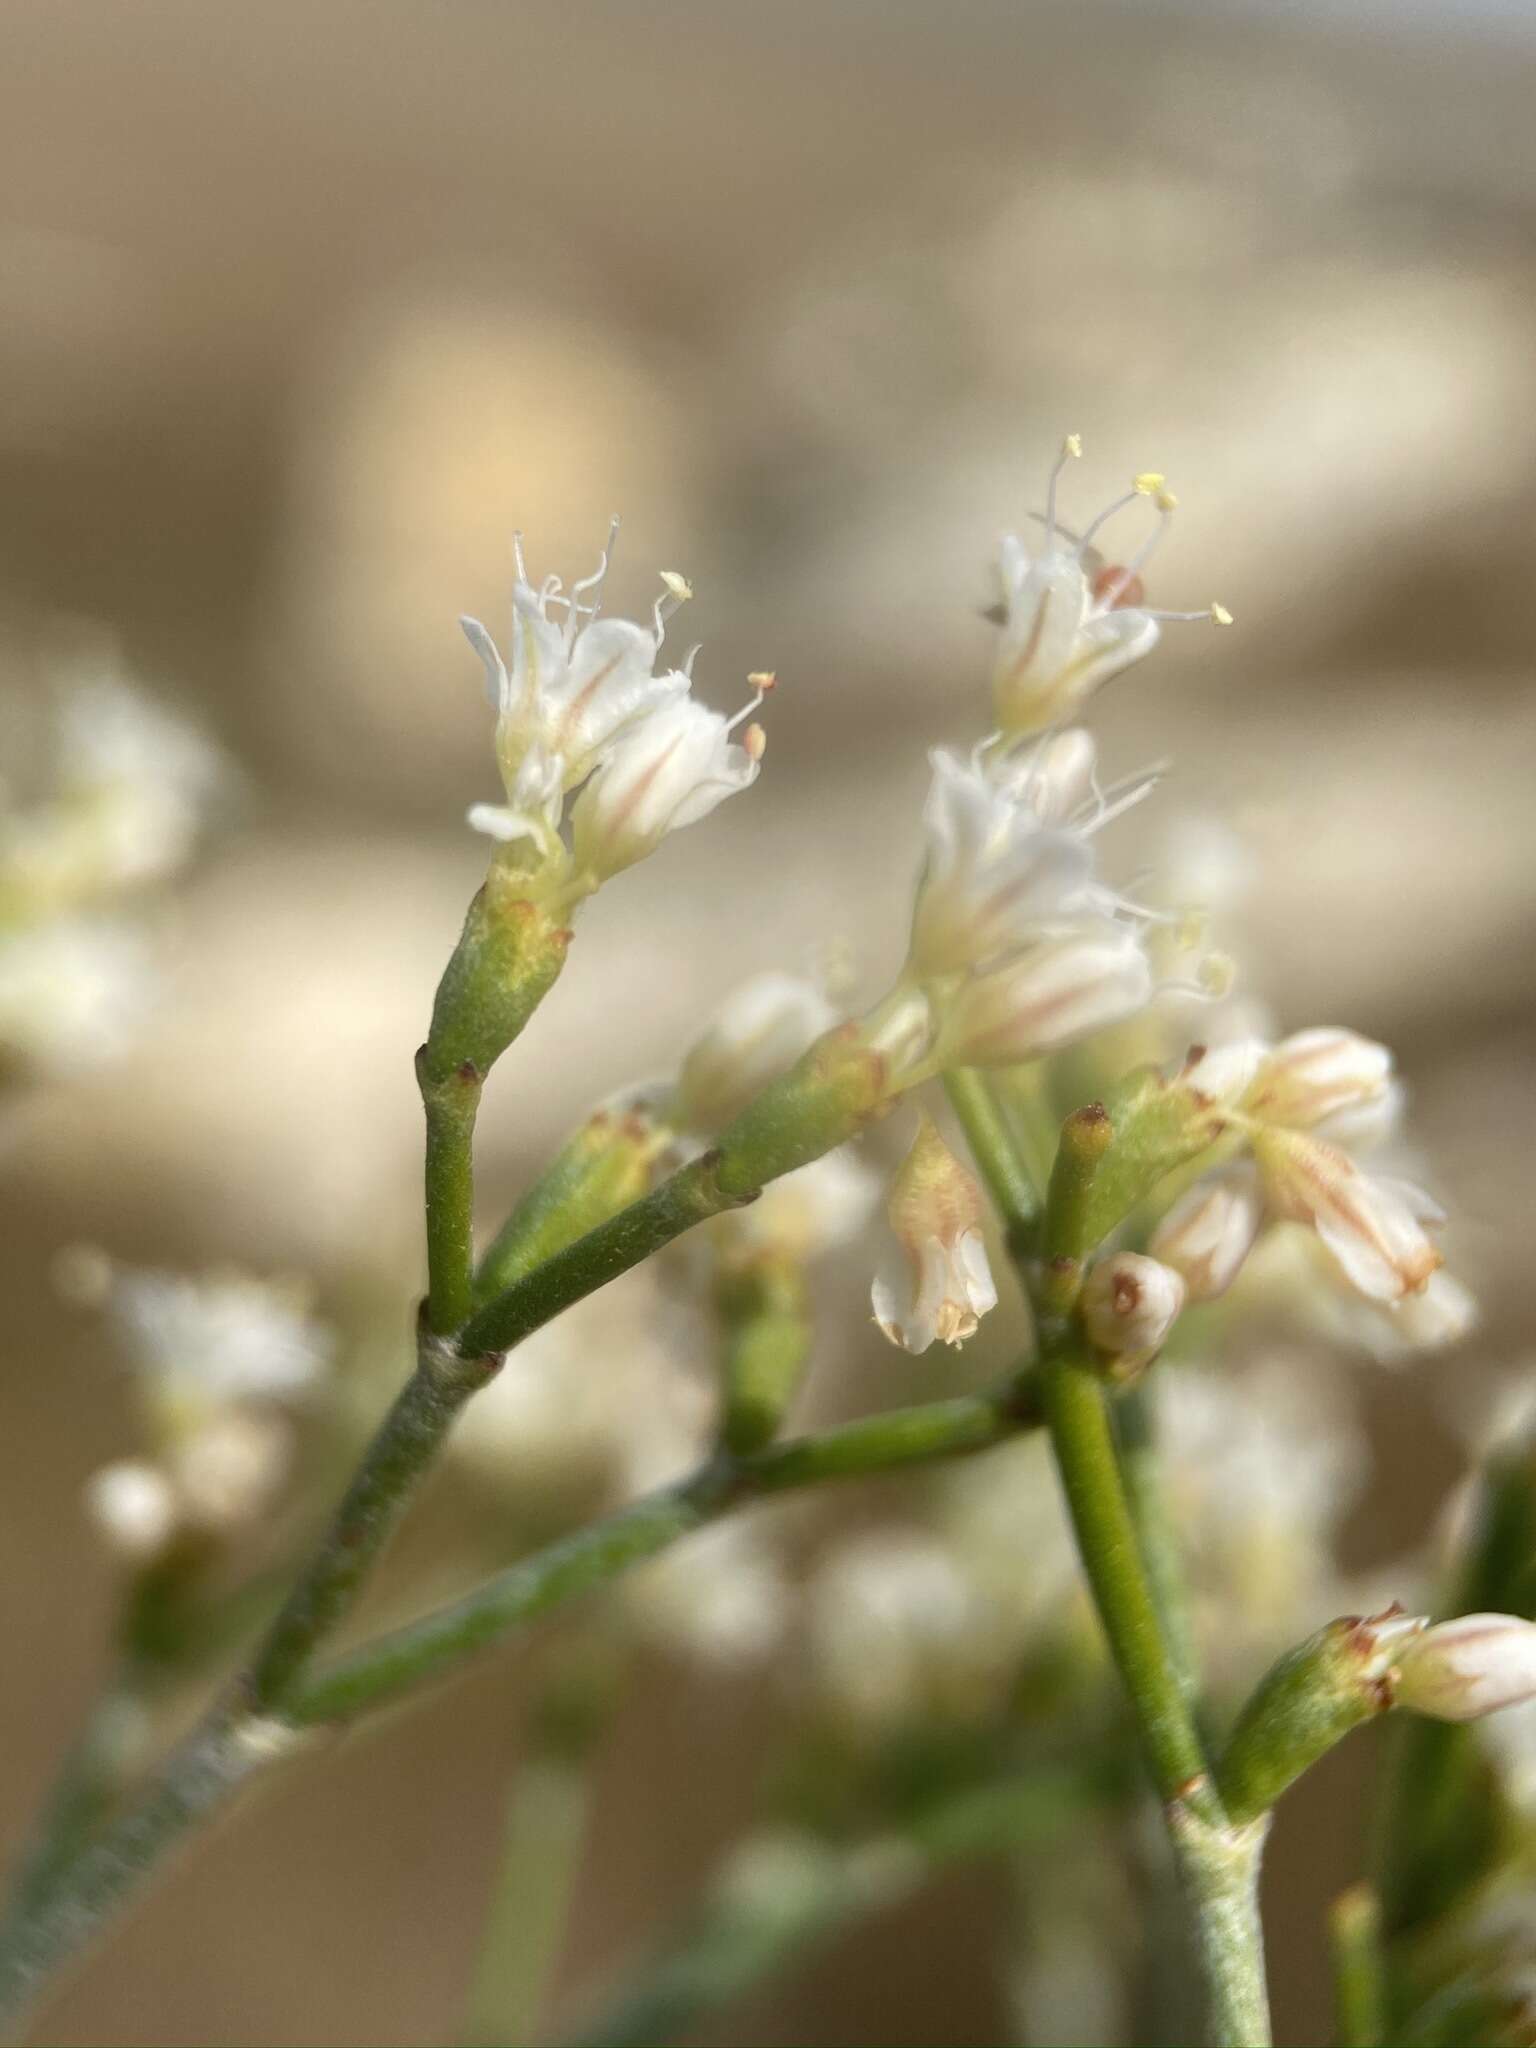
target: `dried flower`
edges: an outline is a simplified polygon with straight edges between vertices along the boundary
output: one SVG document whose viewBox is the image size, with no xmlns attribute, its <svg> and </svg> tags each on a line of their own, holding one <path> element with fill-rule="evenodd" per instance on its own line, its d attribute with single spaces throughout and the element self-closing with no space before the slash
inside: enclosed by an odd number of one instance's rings
<svg viewBox="0 0 1536 2048">
<path fill-rule="evenodd" d="M 924 1113 L 912 1147 L 893 1184 L 888 1213 L 897 1246 L 872 1285 L 873 1317 L 891 1343 L 912 1352 L 924 1352 L 936 1339 L 957 1346 L 970 1337 L 997 1299 L 981 1231 L 983 1201 L 974 1178 L 947 1147 L 931 1119 Z"/>
</svg>

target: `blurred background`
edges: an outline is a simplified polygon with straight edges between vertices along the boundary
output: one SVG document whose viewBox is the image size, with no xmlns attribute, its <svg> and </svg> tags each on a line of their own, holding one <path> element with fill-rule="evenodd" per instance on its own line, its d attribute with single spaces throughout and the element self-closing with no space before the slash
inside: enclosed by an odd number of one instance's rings
<svg viewBox="0 0 1536 2048">
<path fill-rule="evenodd" d="M 1396 1047 L 1484 1323 L 1468 1354 L 1392 1376 L 1351 1361 L 1377 1459 L 1346 1536 L 1361 1570 L 1410 1545 L 1437 1513 L 1461 1462 L 1453 1384 L 1522 1365 L 1533 1325 L 1531 1051 L 1533 327 L 1536 310 L 1536 22 L 1526 8 L 890 4 L 300 3 L 8 0 L 0 27 L 0 681 L 12 779 L 23 789 L 65 647 L 106 635 L 149 694 L 208 734 L 229 761 L 203 848 L 155 912 L 156 1006 L 117 1058 L 33 1082 L 6 1112 L 0 1168 L 3 1287 L 0 1824 L 15 1837 L 101 1675 L 115 1574 L 78 1505 L 84 1478 L 128 1440 L 120 1381 L 48 1277 L 55 1252 L 83 1238 L 147 1265 L 305 1274 L 328 1317 L 369 1316 L 403 1352 L 417 1225 L 418 1115 L 409 1059 L 485 849 L 462 826 L 465 805 L 497 794 L 479 671 L 454 617 L 504 621 L 514 526 L 536 571 L 586 572 L 615 510 L 624 516 L 609 609 L 644 617 L 660 566 L 689 574 L 700 694 L 734 709 L 749 669 L 779 671 L 762 782 L 591 905 L 558 993 L 490 1090 L 484 1124 L 489 1215 L 595 1100 L 667 1065 L 708 1007 L 761 966 L 811 972 L 832 946 L 871 991 L 899 960 L 928 748 L 979 729 L 996 535 L 1028 518 L 1063 431 L 1086 437 L 1067 515 L 1086 519 L 1136 469 L 1164 469 L 1183 504 L 1155 573 L 1156 603 L 1231 606 L 1234 633 L 1181 629 L 1098 704 L 1110 771 L 1172 756 L 1171 801 L 1242 836 L 1251 878 L 1236 951 L 1286 1025 L 1344 1021 Z M 407 2042 L 450 2038 L 495 1850 L 495 1792 L 519 1748 L 517 1660 L 508 1659 L 278 1782 L 182 1866 L 46 2017 L 45 2040 Z M 565 1974 L 608 1967 L 685 1900 L 750 1802 L 751 1683 L 680 1667 L 641 1689 L 607 1746 Z M 995 1893 L 969 1874 L 865 1929 L 704 2039 L 927 2042 L 998 2038 Z M 1324 2037 L 1318 1906 L 1356 1868 L 1363 1793 L 1343 1756 L 1281 1813 L 1269 1881 L 1282 2039 Z M 829 1406 L 875 1405 L 920 1384 L 863 1330 L 860 1269 L 827 1290 Z"/>
</svg>

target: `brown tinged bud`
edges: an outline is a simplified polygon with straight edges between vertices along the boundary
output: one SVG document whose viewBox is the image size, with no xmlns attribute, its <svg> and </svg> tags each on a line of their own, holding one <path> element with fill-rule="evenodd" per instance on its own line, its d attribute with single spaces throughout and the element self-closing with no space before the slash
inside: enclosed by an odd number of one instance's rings
<svg viewBox="0 0 1536 2048">
<path fill-rule="evenodd" d="M 1096 1347 L 1117 1360 L 1149 1360 L 1164 1345 L 1185 1302 L 1186 1289 L 1180 1274 L 1152 1257 L 1119 1251 L 1095 1263 L 1082 1288 L 1080 1307 L 1085 1333 Z"/>
</svg>

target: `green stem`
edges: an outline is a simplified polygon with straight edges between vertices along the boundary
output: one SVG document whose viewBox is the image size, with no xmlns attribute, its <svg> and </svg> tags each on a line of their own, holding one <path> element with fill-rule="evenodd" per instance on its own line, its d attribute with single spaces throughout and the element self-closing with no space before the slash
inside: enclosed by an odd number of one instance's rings
<svg viewBox="0 0 1536 2048">
<path fill-rule="evenodd" d="M 957 1068 L 944 1074 L 945 1091 L 965 1134 L 968 1145 L 1003 1220 L 1011 1251 L 1017 1258 L 1029 1255 L 1040 1210 L 1039 1194 L 1023 1164 L 985 1075 L 974 1069 Z"/>
<path fill-rule="evenodd" d="M 466 2048 L 532 2048 L 543 2037 L 538 2030 L 568 1914 L 585 1839 L 589 1800 L 589 1773 L 583 1758 L 545 1753 L 528 1761 L 518 1771 L 508 1794 L 500 1862 L 461 2039 Z"/>
<path fill-rule="evenodd" d="M 1041 1421 L 1034 1378 L 1025 1370 L 985 1393 L 889 1412 L 765 1450 L 746 1460 L 715 1460 L 689 1478 L 568 1536 L 509 1569 L 452 1607 L 365 1646 L 303 1683 L 297 1679 L 316 1622 L 337 1614 L 355 1582 L 346 1564 L 343 1531 L 356 1530 L 359 1544 L 377 1549 L 402 1504 L 399 1495 L 358 1482 L 351 1495 L 306 1599 L 290 1602 L 257 1666 L 267 1689 L 253 1695 L 254 1676 L 161 1763 L 138 1801 L 67 1867 L 41 1905 L 15 1913 L 0 1934 L 0 2019 L 20 2012 L 53 1970 L 92 1937 L 178 1837 L 262 1764 L 300 1747 L 305 1727 L 371 1711 L 455 1670 L 529 1621 L 594 1588 L 746 1500 L 835 1480 L 892 1471 L 985 1448 Z M 372 1454 L 397 1480 L 412 1476 L 418 1424 L 432 1426 L 407 1389 Z"/>
<path fill-rule="evenodd" d="M 1330 1936 L 1336 2011 L 1337 2048 L 1379 2048 L 1385 2037 L 1385 2007 L 1380 1902 L 1372 1886 L 1362 1882 L 1347 1889 L 1334 1900 L 1330 1913 Z"/>
<path fill-rule="evenodd" d="M 1213 2038 L 1223 2048 L 1263 2048 L 1270 2038 L 1257 1886 L 1265 1823 L 1230 1827 L 1211 1776 L 1178 1661 L 1167 1635 L 1146 1567 L 1119 1462 L 1105 1388 L 1076 1328 L 1075 1311 L 1087 1260 L 1116 1217 L 1105 1218 L 1105 1187 L 1137 1181 L 1142 1132 L 1130 1133 L 1130 1172 L 1113 1156 L 1118 1133 L 1102 1106 L 1096 1105 L 1070 1115 L 1064 1126 L 1041 1224 L 1041 1398 L 1084 1570 L 1137 1726 L 1191 1909 L 1210 2007 Z"/>
<path fill-rule="evenodd" d="M 14 1883 L 10 1901 L 15 1910 L 34 1911 L 108 1815 L 122 1791 L 126 1767 L 134 1757 L 147 1703 L 134 1669 L 127 1665 L 106 1686 L 64 1759 Z"/>
<path fill-rule="evenodd" d="M 1113 1415 L 1122 1480 L 1161 1626 L 1183 1693 L 1198 1726 L 1200 1684 L 1189 1612 L 1188 1591 L 1158 1455 L 1150 1390 L 1142 1384 L 1122 1392 L 1114 1402 Z"/>
<path fill-rule="evenodd" d="M 427 1327 L 436 1334 L 450 1334 L 466 1320 L 473 1304 L 473 1217 L 474 1203 L 473 1136 L 483 1084 L 477 1070 L 467 1062 L 442 1082 L 430 1082 L 418 1061 L 426 1125 L 425 1172 L 425 1219 L 428 1271 Z"/>
</svg>

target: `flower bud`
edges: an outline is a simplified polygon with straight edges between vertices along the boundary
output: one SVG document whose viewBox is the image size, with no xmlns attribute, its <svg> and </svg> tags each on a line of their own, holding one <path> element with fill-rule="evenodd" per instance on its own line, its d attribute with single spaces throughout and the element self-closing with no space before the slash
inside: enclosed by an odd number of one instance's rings
<svg viewBox="0 0 1536 2048">
<path fill-rule="evenodd" d="M 672 1108 L 673 1119 L 684 1129 L 703 1132 L 718 1131 L 769 1083 L 788 1070 L 815 1039 L 838 1021 L 830 1002 L 812 983 L 781 973 L 766 973 L 746 983 L 730 996 L 684 1059 Z"/>
<path fill-rule="evenodd" d="M 470 906 L 463 930 L 436 992 L 428 1038 L 418 1060 L 422 1088 L 445 1088 L 462 1078 L 472 1083 L 482 1081 L 497 1058 L 518 1035 L 562 968 L 571 935 L 560 920 L 526 897 L 524 878 L 495 862 Z"/>
<path fill-rule="evenodd" d="M 942 1004 L 940 1056 L 946 1065 L 1018 1065 L 1062 1048 L 1145 1009 L 1154 992 L 1151 968 L 1136 932 L 1107 919 L 1086 918 L 1055 935 L 1045 937 L 1003 967 L 965 980 Z"/>
<path fill-rule="evenodd" d="M 1441 1720 L 1468 1721 L 1536 1697 L 1536 1623 L 1506 1614 L 1470 1614 L 1431 1627 L 1409 1644 L 1397 1659 L 1397 1699 L 1399 1704 Z"/>
<path fill-rule="evenodd" d="M 1199 1180 L 1169 1210 L 1154 1229 L 1147 1248 L 1152 1256 L 1181 1275 L 1191 1300 L 1198 1302 L 1216 1299 L 1231 1285 L 1257 1238 L 1263 1219 L 1263 1202 L 1256 1175 L 1246 1163 L 1219 1170 Z"/>
<path fill-rule="evenodd" d="M 657 1162 L 672 1134 L 652 1122 L 642 1109 L 597 1109 L 571 1137 L 514 1208 L 480 1262 L 474 1284 L 481 1299 L 505 1289 L 589 1231 L 599 1227 L 649 1190 Z"/>
<path fill-rule="evenodd" d="M 1082 1288 L 1081 1309 L 1084 1327 L 1092 1344 L 1113 1356 L 1151 1356 L 1163 1346 L 1184 1304 L 1187 1289 L 1181 1274 L 1154 1258 L 1128 1252 L 1116 1252 L 1094 1264 Z"/>
<path fill-rule="evenodd" d="M 935 1339 L 957 1346 L 973 1335 L 981 1318 L 997 1300 L 981 1231 L 983 1204 L 978 1183 L 947 1147 L 933 1122 L 925 1113 L 912 1147 L 893 1184 L 888 1213 L 898 1250 L 872 1283 L 872 1306 L 875 1319 L 890 1342 L 913 1353 L 925 1351 Z"/>
<path fill-rule="evenodd" d="M 1308 1129 L 1339 1113 L 1354 1111 L 1387 1096 L 1392 1080 L 1392 1055 L 1388 1049 L 1344 1028 L 1322 1027 L 1296 1033 L 1279 1043 L 1263 1062 L 1244 1096 L 1243 1109 L 1258 1119 L 1300 1129 Z"/>
</svg>

